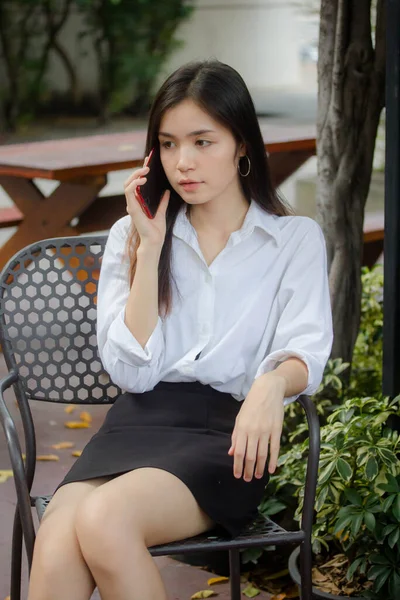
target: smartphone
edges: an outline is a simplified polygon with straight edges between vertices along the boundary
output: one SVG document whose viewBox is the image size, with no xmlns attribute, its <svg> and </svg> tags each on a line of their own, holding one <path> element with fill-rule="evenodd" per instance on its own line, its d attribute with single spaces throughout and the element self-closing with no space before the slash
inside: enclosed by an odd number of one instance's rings
<svg viewBox="0 0 400 600">
<path fill-rule="evenodd" d="M 152 193 L 154 186 L 154 182 L 153 180 L 156 173 L 152 173 L 151 165 L 155 152 L 155 147 L 150 152 L 148 160 L 147 165 L 150 169 L 147 175 L 147 181 L 144 185 L 136 187 L 136 192 L 137 198 L 143 210 L 149 219 L 153 219 L 156 213 L 156 209 L 152 208 L 154 197 L 152 197 Z"/>
</svg>

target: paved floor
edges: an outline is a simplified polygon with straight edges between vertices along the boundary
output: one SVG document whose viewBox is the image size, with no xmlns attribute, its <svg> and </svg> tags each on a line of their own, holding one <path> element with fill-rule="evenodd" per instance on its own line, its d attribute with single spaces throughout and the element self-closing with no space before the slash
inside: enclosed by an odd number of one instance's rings
<svg viewBox="0 0 400 600">
<path fill-rule="evenodd" d="M 108 407 L 97 406 L 83 407 L 91 414 L 93 421 L 90 429 L 80 429 L 70 430 L 65 428 L 64 422 L 68 420 L 79 420 L 80 410 L 76 410 L 70 415 L 65 413 L 65 405 L 58 405 L 40 402 L 32 402 L 31 406 L 37 433 L 37 455 L 56 454 L 60 460 L 56 462 L 37 462 L 37 469 L 32 494 L 51 494 L 59 482 L 72 465 L 75 459 L 72 455 L 72 451 L 82 449 L 88 440 L 100 426 Z M 197 591 L 209 588 L 206 581 L 214 575 L 202 569 L 178 562 L 167 557 L 155 559 L 168 589 L 169 600 L 188 600 Z M 11 478 L 0 484 L 0 600 L 4 600 L 9 594 L 10 562 L 10 543 L 12 531 L 12 522 L 15 503 L 15 492 L 13 479 Z M 21 424 L 13 393 L 9 391 L 5 400 L 20 432 Z M 10 469 L 10 464 L 2 431 L 0 437 L 0 470 Z M 228 600 L 230 596 L 228 582 L 214 586 L 220 600 Z M 75 443 L 73 449 L 55 450 L 52 445 L 64 441 Z M 0 353 L 0 377 L 4 376 L 6 369 L 2 355 Z M 26 598 L 26 568 L 24 568 L 23 598 Z M 271 598 L 268 594 L 262 593 L 256 597 L 260 599 Z M 96 592 L 92 600 L 99 600 L 99 596 Z"/>
</svg>

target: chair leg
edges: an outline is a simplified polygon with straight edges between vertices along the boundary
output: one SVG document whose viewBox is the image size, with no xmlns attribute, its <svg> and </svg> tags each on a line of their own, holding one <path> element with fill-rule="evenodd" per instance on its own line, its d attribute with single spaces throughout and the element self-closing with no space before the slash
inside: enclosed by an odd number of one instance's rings
<svg viewBox="0 0 400 600">
<path fill-rule="evenodd" d="M 14 517 L 12 545 L 11 572 L 10 600 L 21 600 L 21 579 L 22 575 L 21 571 L 22 563 L 22 548 L 23 540 L 22 527 L 18 509 L 16 509 Z"/>
<path fill-rule="evenodd" d="M 306 540 L 301 544 L 300 551 L 300 565 L 301 585 L 300 596 L 301 600 L 312 600 L 312 551 L 311 544 L 310 540 Z"/>
<path fill-rule="evenodd" d="M 229 551 L 230 578 L 231 600 L 241 600 L 240 577 L 240 554 L 239 550 L 234 549 Z"/>
</svg>

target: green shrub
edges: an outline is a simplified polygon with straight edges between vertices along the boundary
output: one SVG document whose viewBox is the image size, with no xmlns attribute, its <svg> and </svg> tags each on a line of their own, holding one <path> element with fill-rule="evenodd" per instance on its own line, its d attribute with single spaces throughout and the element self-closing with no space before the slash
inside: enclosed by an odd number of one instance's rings
<svg viewBox="0 0 400 600">
<path fill-rule="evenodd" d="M 381 394 L 382 370 L 383 281 L 382 267 L 378 266 L 370 270 L 363 268 L 362 279 L 363 289 L 360 328 L 353 357 L 352 367 L 338 359 L 328 361 L 321 386 L 313 398 L 321 421 L 321 450 L 312 541 L 314 554 L 345 554 L 349 562 L 347 577 L 350 582 L 355 576 L 370 582 L 371 588 L 364 594 L 376 600 L 397 600 L 400 596 L 400 440 L 398 432 L 389 427 L 387 423 L 400 417 L 400 397 L 391 400 Z M 301 518 L 308 451 L 308 432 L 301 406 L 294 402 L 286 411 L 278 469 L 268 485 L 260 511 L 269 516 L 279 514 L 278 520 L 294 525 Z M 249 558 L 256 563 L 257 555 Z"/>
</svg>

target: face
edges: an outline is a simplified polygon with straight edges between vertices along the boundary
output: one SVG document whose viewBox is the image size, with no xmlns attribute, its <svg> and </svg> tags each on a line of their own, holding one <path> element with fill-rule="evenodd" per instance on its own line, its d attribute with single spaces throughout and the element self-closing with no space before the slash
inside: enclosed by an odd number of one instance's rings
<svg viewBox="0 0 400 600">
<path fill-rule="evenodd" d="M 243 148 L 239 148 L 231 132 L 216 121 L 211 116 L 190 100 L 185 100 L 165 113 L 160 125 L 159 137 L 161 162 L 170 184 L 186 203 L 194 205 L 203 204 L 219 198 L 232 198 L 233 193 L 242 195 L 237 167 L 240 156 L 244 156 L 245 152 Z"/>
</svg>

